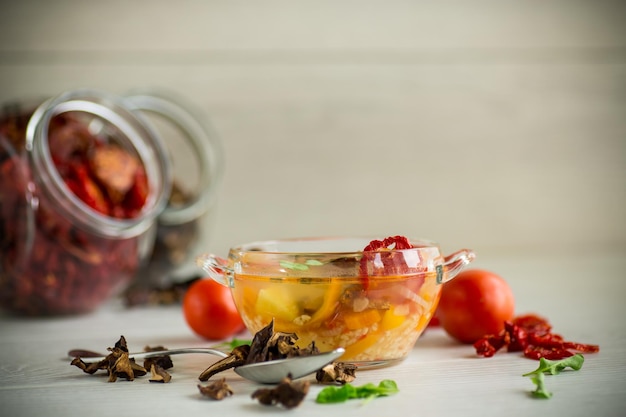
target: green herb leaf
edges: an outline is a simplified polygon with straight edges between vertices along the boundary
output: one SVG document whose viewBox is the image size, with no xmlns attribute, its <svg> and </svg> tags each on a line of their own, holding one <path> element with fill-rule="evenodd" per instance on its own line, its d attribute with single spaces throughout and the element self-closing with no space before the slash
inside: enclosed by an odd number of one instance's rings
<svg viewBox="0 0 626 417">
<path fill-rule="evenodd" d="M 575 354 L 575 355 L 559 360 L 548 360 L 544 358 L 540 358 L 539 367 L 535 370 L 522 375 L 523 376 L 530 377 L 532 382 L 536 385 L 536 390 L 531 392 L 534 397 L 548 399 L 552 396 L 552 393 L 547 391 L 545 386 L 544 377 L 545 374 L 555 375 L 569 367 L 576 371 L 582 368 L 584 362 L 584 358 L 582 354 Z"/>
<path fill-rule="evenodd" d="M 552 397 L 552 393 L 548 391 L 545 386 L 545 382 L 544 381 L 545 377 L 543 372 L 539 372 L 541 373 L 536 374 L 531 377 L 531 381 L 536 384 L 536 389 L 530 393 L 534 396 L 534 397 L 548 399 Z"/>
<path fill-rule="evenodd" d="M 321 403 L 335 403 L 344 402 L 352 398 L 356 398 L 356 388 L 348 383 L 340 387 L 329 386 L 320 391 L 316 399 L 316 402 Z"/>
<path fill-rule="evenodd" d="M 217 345 L 216 347 L 221 348 L 232 350 L 236 348 L 237 347 L 244 345 L 249 345 L 253 342 L 251 340 L 234 338 L 229 341 L 226 341 Z"/>
<path fill-rule="evenodd" d="M 550 373 L 552 375 L 558 374 L 565 369 L 569 367 L 574 370 L 578 370 L 582 368 L 584 361 L 583 355 L 579 353 L 561 360 L 548 360 L 544 358 L 540 358 L 540 362 L 539 366 L 536 370 L 522 375 L 525 376 L 530 376 L 536 374 Z"/>
<path fill-rule="evenodd" d="M 285 261 L 280 261 L 280 266 L 286 269 L 299 270 L 301 271 L 308 270 L 308 266 L 305 264 L 293 262 Z"/>
<path fill-rule="evenodd" d="M 377 385 L 370 383 L 365 384 L 361 386 L 354 386 L 348 383 L 341 386 L 342 387 L 329 386 L 320 391 L 316 399 L 316 402 L 321 403 L 335 403 L 344 402 L 350 399 L 364 399 L 367 401 L 377 397 L 390 395 L 399 392 L 399 390 L 395 381 L 389 380 L 383 380 Z"/>
<path fill-rule="evenodd" d="M 322 262 L 314 259 L 310 259 L 302 263 L 286 261 L 279 261 L 280 266 L 286 269 L 290 269 L 295 270 L 304 271 L 309 269 L 309 266 L 320 266 L 324 264 Z"/>
</svg>

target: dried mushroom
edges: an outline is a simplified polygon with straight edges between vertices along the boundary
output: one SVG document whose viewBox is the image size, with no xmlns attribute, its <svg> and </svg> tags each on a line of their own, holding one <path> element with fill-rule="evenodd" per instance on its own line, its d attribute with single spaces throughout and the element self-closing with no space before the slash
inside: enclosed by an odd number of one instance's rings
<svg viewBox="0 0 626 417">
<path fill-rule="evenodd" d="M 106 356 L 102 354 L 101 353 L 89 350 L 81 349 L 73 349 L 68 352 L 68 356 L 75 358 L 78 357 L 84 358 L 97 357 Z"/>
<path fill-rule="evenodd" d="M 162 355 L 160 356 L 156 356 L 145 359 L 143 365 L 144 369 L 151 369 L 152 365 L 156 365 L 163 369 L 169 369 L 173 367 L 173 363 L 169 355 Z M 153 347 L 147 346 L 143 348 L 145 352 L 162 351 L 167 350 L 164 346 L 159 346 Z"/>
<path fill-rule="evenodd" d="M 210 384 L 203 386 L 199 384 L 198 388 L 201 394 L 215 400 L 221 400 L 228 396 L 233 395 L 233 392 L 229 385 L 225 381 L 225 377 Z"/>
<path fill-rule="evenodd" d="M 114 347 L 106 348 L 110 353 L 101 361 L 87 364 L 79 357 L 75 357 L 70 364 L 82 369 L 85 373 L 93 374 L 99 370 L 106 370 L 109 376 L 108 382 L 115 382 L 119 377 L 131 381 L 136 377 L 146 375 L 147 372 L 145 368 L 135 363 L 134 359 L 129 358 L 129 352 L 127 346 L 126 339 L 120 335 L 120 339 L 116 342 Z"/>
<path fill-rule="evenodd" d="M 214 363 L 200 374 L 199 379 L 202 381 L 206 381 L 212 376 L 218 373 L 234 367 L 243 365 L 246 363 L 246 359 L 250 351 L 250 346 L 246 345 L 242 345 L 235 348 L 231 351 L 230 355 Z"/>
<path fill-rule="evenodd" d="M 163 383 L 167 383 L 171 381 L 171 376 L 165 369 L 158 365 L 153 363 L 150 369 L 151 375 L 150 382 Z"/>
<path fill-rule="evenodd" d="M 281 381 L 275 388 L 264 388 L 258 389 L 251 394 L 252 398 L 258 400 L 261 404 L 268 405 L 280 405 L 289 409 L 296 407 L 301 403 L 308 393 L 310 385 L 309 381 L 303 380 L 292 381 L 291 377 L 289 376 Z"/>
<path fill-rule="evenodd" d="M 256 363 L 298 356 L 304 356 L 320 353 L 314 342 L 305 348 L 300 348 L 296 345 L 297 337 L 295 333 L 274 332 L 274 323 L 272 320 L 267 326 L 256 333 L 250 345 L 242 345 L 235 348 L 229 356 L 216 362 L 200 374 L 199 379 L 205 381 L 215 374 L 231 368 L 248 364 Z"/>
<path fill-rule="evenodd" d="M 337 383 L 342 385 L 355 381 L 357 368 L 356 365 L 342 362 L 334 362 L 327 365 L 316 372 L 316 380 L 323 384 L 333 384 Z"/>
<path fill-rule="evenodd" d="M 296 344 L 298 338 L 295 333 L 274 332 L 274 323 L 273 319 L 267 326 L 256 333 L 251 344 L 250 353 L 246 363 L 255 363 L 298 356 L 305 356 L 320 353 L 314 342 L 305 348 L 301 349 Z"/>
</svg>

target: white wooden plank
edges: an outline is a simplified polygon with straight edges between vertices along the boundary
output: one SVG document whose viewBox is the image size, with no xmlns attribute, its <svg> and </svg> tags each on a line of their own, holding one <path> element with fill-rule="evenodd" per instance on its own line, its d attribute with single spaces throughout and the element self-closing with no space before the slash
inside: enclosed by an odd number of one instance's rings
<svg viewBox="0 0 626 417">
<path fill-rule="evenodd" d="M 17 81 L 3 91 L 9 98 L 84 86 L 109 89 L 120 93 L 137 86 L 164 86 L 189 97 L 210 115 L 226 147 L 227 169 L 212 240 L 223 253 L 232 243 L 291 235 L 357 233 L 398 233 L 428 237 L 442 242 L 450 252 L 460 246 L 472 246 L 480 252 L 540 248 L 558 251 L 593 244 L 604 246 L 621 245 L 626 232 L 624 215 L 626 164 L 626 97 L 623 93 L 625 70 L 619 66 L 426 67 L 304 68 L 279 67 L 257 68 L 253 73 L 242 67 L 108 67 L 87 73 L 81 67 L 48 67 L 43 78 L 42 68 L 24 67 Z"/>
<path fill-rule="evenodd" d="M 24 0 L 4 3 L 0 17 L 0 50 L 121 50 L 140 51 L 144 50 L 299 49 L 329 49 L 482 48 L 518 47 L 525 48 L 625 46 L 626 32 L 623 22 L 626 15 L 626 5 L 618 0 L 584 1 L 545 1 L 537 0 L 520 2 L 489 0 L 468 2 L 460 0 L 448 1 L 399 1 L 347 0 L 299 1 L 275 0 L 266 2 L 189 0 L 173 3 L 166 0 L 123 1 L 115 0 L 106 2 L 63 0 Z"/>
<path fill-rule="evenodd" d="M 440 330 L 429 329 L 401 365 L 356 373 L 358 384 L 394 378 L 401 390 L 397 395 L 363 404 L 358 401 L 329 406 L 313 403 L 320 386 L 313 383 L 305 402 L 294 411 L 300 416 L 322 416 L 332 412 L 347 416 L 366 417 L 393 414 L 435 416 L 524 416 L 541 414 L 577 416 L 600 415 L 620 415 L 625 406 L 623 369 L 626 364 L 624 352 L 625 333 L 623 323 L 614 319 L 626 313 L 620 296 L 626 289 L 626 280 L 614 280 L 626 267 L 622 256 L 539 256 L 494 257 L 477 261 L 477 266 L 493 269 L 506 278 L 515 291 L 518 313 L 532 312 L 547 317 L 554 326 L 554 330 L 569 340 L 599 344 L 601 352 L 587 355 L 582 370 L 546 377 L 546 386 L 554 395 L 549 401 L 533 399 L 528 394 L 535 387 L 530 380 L 520 375 L 536 368 L 537 362 L 522 358 L 519 354 L 501 352 L 489 359 L 476 358 L 472 346 L 456 344 Z M 100 349 L 113 343 L 123 331 L 130 346 L 141 349 L 146 344 L 163 344 L 169 347 L 198 346 L 208 343 L 192 336 L 176 308 L 119 309 L 118 303 L 112 303 L 96 313 L 81 317 L 32 319 L 24 320 L 0 314 L 0 327 L 3 337 L 0 341 L 0 372 L 0 399 L 4 412 L 17 417 L 44 414 L 49 417 L 83 415 L 87 409 L 93 416 L 108 416 L 119 412 L 140 417 L 152 415 L 158 409 L 163 415 L 176 413 L 190 415 L 212 414 L 249 416 L 279 411 L 261 406 L 250 398 L 251 392 L 259 386 L 245 382 L 232 372 L 224 374 L 236 395 L 219 402 L 203 399 L 197 392 L 197 375 L 210 363 L 208 358 L 196 355 L 174 357 L 173 380 L 168 384 L 151 384 L 144 378 L 129 382 L 106 383 L 106 376 L 90 376 L 69 365 L 63 355 L 68 349 L 76 347 Z"/>
<path fill-rule="evenodd" d="M 470 245 L 480 251 L 567 250 L 589 244 L 624 247 L 626 190 L 622 183 L 626 177 L 626 105 L 622 15 L 624 2 L 473 2 L 357 2 L 272 2 L 261 4 L 241 2 L 190 2 L 174 6 L 164 1 L 115 2 L 26 1 L 7 4 L 0 17 L 0 100 L 52 95 L 67 89 L 90 87 L 121 93 L 137 87 L 163 87 L 186 96 L 209 114 L 226 144 L 227 170 L 210 246 L 221 252 L 241 241 L 292 235 L 358 233 L 400 233 L 440 240 L 448 250 Z M 389 199 L 403 209 L 389 215 Z M 172 21 L 187 23 L 173 33 Z"/>
</svg>

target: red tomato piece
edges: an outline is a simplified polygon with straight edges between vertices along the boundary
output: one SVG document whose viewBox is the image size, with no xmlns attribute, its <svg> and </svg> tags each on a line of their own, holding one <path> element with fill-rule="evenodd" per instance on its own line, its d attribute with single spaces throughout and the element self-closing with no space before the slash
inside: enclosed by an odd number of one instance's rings
<svg viewBox="0 0 626 417">
<path fill-rule="evenodd" d="M 241 332 L 245 327 L 240 315 L 237 310 L 230 289 L 209 278 L 197 280 L 188 288 L 183 299 L 183 314 L 188 325 L 198 335 L 209 340 L 221 340 Z"/>
<path fill-rule="evenodd" d="M 504 323 L 511 320 L 514 316 L 514 298 L 511 288 L 503 278 L 492 272 L 475 269 L 460 272 L 452 281 L 444 284 L 436 314 L 441 325 L 448 334 L 462 343 L 473 343 L 487 335 L 498 335 L 504 328 Z"/>
</svg>

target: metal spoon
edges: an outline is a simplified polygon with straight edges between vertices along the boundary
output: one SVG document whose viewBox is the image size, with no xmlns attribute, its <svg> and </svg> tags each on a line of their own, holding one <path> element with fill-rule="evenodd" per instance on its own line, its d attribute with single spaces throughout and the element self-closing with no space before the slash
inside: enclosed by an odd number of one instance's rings
<svg viewBox="0 0 626 417">
<path fill-rule="evenodd" d="M 237 374 L 244 378 L 254 382 L 271 384 L 278 383 L 285 377 L 289 375 L 294 379 L 306 376 L 318 370 L 337 359 L 346 351 L 342 347 L 335 350 L 318 354 L 294 357 L 282 359 L 260 362 L 235 367 L 234 370 Z M 158 356 L 198 353 L 215 355 L 223 358 L 230 355 L 218 349 L 210 348 L 178 348 L 169 350 L 129 353 L 129 357 L 137 359 L 148 358 Z M 98 362 L 105 359 L 105 355 L 98 357 L 82 357 L 83 361 L 87 363 L 92 362 Z"/>
</svg>

